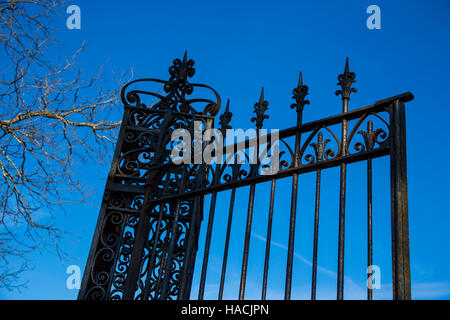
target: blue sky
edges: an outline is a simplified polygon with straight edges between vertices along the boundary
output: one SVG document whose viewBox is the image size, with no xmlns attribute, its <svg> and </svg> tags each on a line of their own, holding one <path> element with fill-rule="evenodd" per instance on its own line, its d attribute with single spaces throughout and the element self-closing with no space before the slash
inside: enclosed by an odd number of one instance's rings
<svg viewBox="0 0 450 320">
<path fill-rule="evenodd" d="M 231 98 L 232 127 L 253 127 L 250 119 L 262 85 L 269 104 L 269 119 L 264 122 L 265 127 L 281 129 L 295 125 L 295 112 L 290 109 L 291 91 L 296 85 L 299 70 L 303 72 L 304 83 L 309 86 L 311 104 L 304 110 L 304 123 L 339 113 L 341 109 L 341 100 L 333 94 L 337 87 L 337 75 L 343 71 L 346 56 L 350 57 L 350 69 L 355 72 L 357 93 L 351 96 L 350 109 L 368 105 L 378 100 L 408 91 L 414 93 L 415 99 L 406 105 L 411 264 L 413 299 L 450 299 L 450 283 L 447 270 L 450 259 L 448 182 L 450 177 L 448 162 L 450 151 L 445 145 L 448 136 L 450 57 L 450 2 L 444 0 L 424 1 L 229 1 L 220 2 L 204 1 L 71 1 L 81 8 L 81 30 L 66 30 L 64 10 L 53 21 L 57 37 L 65 45 L 52 53 L 55 59 L 70 55 L 86 40 L 87 50 L 78 61 L 87 74 L 94 74 L 104 62 L 106 71 L 117 73 L 133 70 L 135 78 L 150 77 L 168 79 L 167 70 L 174 58 L 181 57 L 186 49 L 196 64 L 195 82 L 211 84 L 224 99 Z M 22 275 L 29 285 L 19 291 L 0 291 L 0 299 L 75 299 L 78 292 L 66 288 L 66 267 L 75 264 L 84 268 L 110 163 L 91 163 L 80 166 L 78 178 L 95 193 L 90 199 L 91 204 L 70 205 L 57 221 L 69 231 L 79 231 L 79 241 L 64 246 L 73 258 L 63 261 L 49 251 L 33 254 L 34 269 Z M 349 167 L 346 238 L 345 298 L 365 298 L 365 190 L 365 164 Z M 336 282 L 338 185 L 339 173 L 336 168 L 323 172 L 319 251 L 318 298 L 334 298 Z M 311 264 L 314 188 L 314 173 L 300 177 L 292 298 L 309 298 Z M 374 160 L 374 216 L 375 232 L 374 262 L 382 269 L 382 289 L 374 293 L 376 299 L 391 298 L 390 290 L 389 167 L 387 158 Z M 283 298 L 290 196 L 290 180 L 283 180 L 278 184 L 269 280 L 268 298 Z M 247 297 L 259 298 L 261 287 L 269 184 L 257 186 L 257 201 L 252 232 Z M 237 297 L 248 192 L 247 188 L 240 193 L 233 227 L 231 249 L 233 254 L 227 276 L 226 297 Z M 205 298 L 216 298 L 225 231 L 219 227 L 226 222 L 228 193 L 222 193 L 219 197 Z M 381 8 L 381 30 L 369 30 L 366 26 L 366 8 L 373 3 Z M 193 292 L 195 298 L 199 275 L 198 267 L 195 272 Z M 121 109 L 113 113 L 113 117 L 120 120 Z M 202 248 L 196 260 L 202 261 Z"/>
</svg>

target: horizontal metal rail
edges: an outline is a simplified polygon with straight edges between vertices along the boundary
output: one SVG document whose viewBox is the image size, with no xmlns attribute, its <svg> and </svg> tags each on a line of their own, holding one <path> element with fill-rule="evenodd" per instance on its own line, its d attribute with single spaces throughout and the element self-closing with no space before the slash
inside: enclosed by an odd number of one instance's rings
<svg viewBox="0 0 450 320">
<path fill-rule="evenodd" d="M 337 157 L 330 160 L 319 162 L 313 164 L 302 166 L 289 168 L 272 175 L 262 175 L 251 177 L 236 181 L 215 185 L 205 188 L 201 188 L 183 193 L 180 193 L 161 197 L 157 199 L 149 201 L 149 205 L 155 205 L 159 203 L 166 202 L 174 199 L 183 198 L 188 198 L 197 195 L 204 195 L 212 193 L 249 185 L 252 183 L 257 183 L 269 181 L 273 179 L 279 180 L 278 179 L 291 176 L 296 173 L 301 174 L 315 171 L 319 169 L 324 169 L 339 166 L 342 162 L 347 164 L 363 160 L 372 159 L 388 155 L 390 151 L 389 146 L 379 148 L 372 150 L 349 155 L 341 157 Z"/>
</svg>

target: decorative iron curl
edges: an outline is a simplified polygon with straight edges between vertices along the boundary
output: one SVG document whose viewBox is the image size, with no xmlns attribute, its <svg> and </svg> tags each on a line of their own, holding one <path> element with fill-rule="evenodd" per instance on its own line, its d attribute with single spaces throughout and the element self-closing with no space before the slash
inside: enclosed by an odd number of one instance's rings
<svg viewBox="0 0 450 320">
<path fill-rule="evenodd" d="M 323 160 L 328 160 L 334 158 L 336 154 L 340 155 L 342 145 L 337 137 L 329 128 L 325 126 L 321 126 L 314 129 L 303 144 L 300 150 L 299 161 L 300 159 L 300 166 L 305 165 L 309 165 Z M 337 145 L 338 149 L 337 151 L 330 148 L 326 149 L 326 144 L 332 140 L 327 138 L 324 142 L 323 139 L 323 134 L 320 129 L 324 129 L 329 132 L 332 136 Z M 306 150 L 309 146 L 313 147 L 315 152 L 315 156 L 311 154 L 307 154 L 304 156 Z M 311 143 L 312 139 L 318 134 L 318 139 L 317 143 Z M 302 162 L 303 159 L 307 162 L 304 164 Z"/>
<path fill-rule="evenodd" d="M 183 60 L 175 59 L 172 66 L 168 69 L 171 76 L 168 80 L 164 80 L 152 78 L 146 78 L 134 80 L 126 84 L 122 87 L 120 95 L 122 101 L 125 106 L 132 106 L 140 108 L 147 108 L 151 110 L 171 110 L 175 112 L 180 112 L 194 114 L 198 114 L 215 116 L 219 111 L 221 104 L 221 99 L 216 90 L 209 86 L 204 84 L 191 83 L 187 80 L 195 74 L 194 61 L 190 59 L 188 60 L 185 53 Z M 151 91 L 139 90 L 132 90 L 128 91 L 129 87 L 134 84 L 144 82 L 157 83 L 162 85 L 166 95 Z M 214 94 L 216 101 L 204 98 L 187 99 L 185 98 L 193 93 L 194 88 L 205 88 L 209 90 Z M 159 101 L 148 107 L 141 100 L 141 95 L 146 95 L 154 97 Z M 207 103 L 202 111 L 197 110 L 191 105 L 195 103 Z"/>
<path fill-rule="evenodd" d="M 388 142 L 390 137 L 389 132 L 389 125 L 379 114 L 370 112 L 363 115 L 357 122 L 353 128 L 348 138 L 348 142 L 346 148 L 346 154 L 351 154 L 349 148 L 350 150 L 351 143 L 357 133 L 362 135 L 365 143 L 358 142 L 353 145 L 353 149 L 358 153 L 373 150 L 378 144 L 380 148 L 381 147 Z M 373 130 L 373 123 L 370 119 L 367 124 L 367 131 L 362 130 L 358 130 L 362 124 L 369 116 L 374 116 L 380 120 L 386 126 L 387 130 L 380 128 Z"/>
</svg>

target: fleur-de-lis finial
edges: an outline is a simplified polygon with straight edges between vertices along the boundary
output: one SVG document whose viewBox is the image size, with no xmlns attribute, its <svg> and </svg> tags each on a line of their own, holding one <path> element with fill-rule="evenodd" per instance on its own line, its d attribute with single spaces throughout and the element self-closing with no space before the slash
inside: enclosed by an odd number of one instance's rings
<svg viewBox="0 0 450 320">
<path fill-rule="evenodd" d="M 367 131 L 361 130 L 357 132 L 363 136 L 363 137 L 366 150 L 372 150 L 374 147 L 378 137 L 381 137 L 386 134 L 384 130 L 380 128 L 374 131 L 373 128 L 373 123 L 370 119 L 367 123 Z"/>
<path fill-rule="evenodd" d="M 172 66 L 169 69 L 170 76 L 169 81 L 164 84 L 164 88 L 165 92 L 169 93 L 170 92 L 174 94 L 176 90 L 180 96 L 181 104 L 179 108 L 181 112 L 188 112 L 190 106 L 184 103 L 185 96 L 192 94 L 193 90 L 193 85 L 189 83 L 188 78 L 193 76 L 195 73 L 195 68 L 193 68 L 194 62 L 192 59 L 187 59 L 187 51 L 185 51 L 184 55 L 182 60 L 178 59 L 175 59 Z"/>
<path fill-rule="evenodd" d="M 268 119 L 270 117 L 267 115 L 265 115 L 266 110 L 267 112 L 269 102 L 264 100 L 264 88 L 262 88 L 259 102 L 255 103 L 253 112 L 256 113 L 256 117 L 254 117 L 250 120 L 257 123 L 256 124 L 257 129 L 261 129 L 262 128 L 264 119 Z"/>
<path fill-rule="evenodd" d="M 171 76 L 172 77 L 168 80 L 170 81 L 181 82 L 186 82 L 188 77 L 192 77 L 195 73 L 195 68 L 193 68 L 194 62 L 192 59 L 188 59 L 187 56 L 187 51 L 185 51 L 184 55 L 182 60 L 178 59 L 173 60 L 173 65 L 169 68 L 169 72 Z"/>
<path fill-rule="evenodd" d="M 231 129 L 231 127 L 229 124 L 231 120 L 232 116 L 232 112 L 229 111 L 229 104 L 230 102 L 228 98 L 224 113 L 220 116 L 220 120 L 219 123 L 221 126 L 220 130 L 223 136 L 227 135 L 226 134 L 226 130 L 228 129 Z"/>
<path fill-rule="evenodd" d="M 291 98 L 295 99 L 296 103 L 291 104 L 291 108 L 296 108 L 296 113 L 300 113 L 302 112 L 305 105 L 310 104 L 310 101 L 306 100 L 305 97 L 309 94 L 308 91 L 308 86 L 304 85 L 303 86 L 302 76 L 302 72 L 299 73 L 299 78 L 298 85 L 297 87 L 293 89 L 293 97 Z"/>
<path fill-rule="evenodd" d="M 321 132 L 318 133 L 317 143 L 311 143 L 310 145 L 314 148 L 316 156 L 316 161 L 322 161 L 325 152 L 325 148 L 327 144 L 327 143 L 331 141 L 330 139 L 323 140 L 323 133 Z"/>
<path fill-rule="evenodd" d="M 357 93 L 357 89 L 351 87 L 354 82 L 356 82 L 355 77 L 356 77 L 355 73 L 349 71 L 349 60 L 347 56 L 346 61 L 344 73 L 339 75 L 338 77 L 338 81 L 340 82 L 336 83 L 341 86 L 341 90 L 337 90 L 334 94 L 338 95 L 340 94 L 342 96 L 342 100 L 349 100 L 350 98 L 350 94 L 353 92 Z"/>
</svg>

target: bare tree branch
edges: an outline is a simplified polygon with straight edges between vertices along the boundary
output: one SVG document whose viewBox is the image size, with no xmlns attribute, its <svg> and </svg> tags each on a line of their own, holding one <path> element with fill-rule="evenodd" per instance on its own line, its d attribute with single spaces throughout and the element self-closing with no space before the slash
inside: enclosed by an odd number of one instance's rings
<svg viewBox="0 0 450 320">
<path fill-rule="evenodd" d="M 84 43 L 71 57 L 61 64 L 48 58 L 47 48 L 57 45 L 48 26 L 50 20 L 56 9 L 62 5 L 62 1 L 36 0 L 0 1 L 0 88 L 0 261 L 0 287 L 14 288 L 21 272 L 26 269 L 26 264 L 12 270 L 9 263 L 16 258 L 26 259 L 26 255 L 37 248 L 44 247 L 55 248 L 57 253 L 64 256 L 61 244 L 68 234 L 55 225 L 52 212 L 67 203 L 84 201 L 90 195 L 81 187 L 72 170 L 76 161 L 83 161 L 93 157 L 101 159 L 115 138 L 120 123 L 106 119 L 117 102 L 117 92 L 103 88 L 104 75 L 102 69 L 93 77 L 86 76 L 77 66 L 76 59 L 85 49 Z"/>
</svg>

